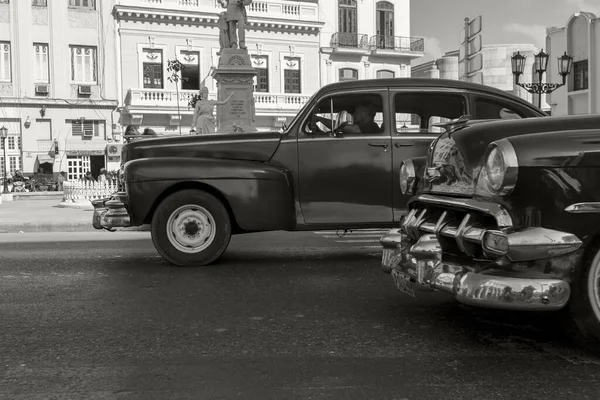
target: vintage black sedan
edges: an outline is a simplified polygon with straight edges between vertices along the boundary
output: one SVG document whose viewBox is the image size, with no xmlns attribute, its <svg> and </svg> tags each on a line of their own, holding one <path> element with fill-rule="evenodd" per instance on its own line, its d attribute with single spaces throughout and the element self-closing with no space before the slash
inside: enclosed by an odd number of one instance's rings
<svg viewBox="0 0 600 400">
<path fill-rule="evenodd" d="M 283 132 L 223 133 L 205 135 L 138 139 L 123 146 L 121 162 L 123 191 L 108 199 L 95 201 L 94 225 L 97 229 L 151 224 L 153 242 L 161 255 L 174 264 L 182 266 L 201 266 L 215 261 L 227 247 L 232 234 L 278 230 L 307 230 L 377 228 L 392 228 L 398 224 L 409 196 L 402 194 L 397 184 L 401 162 L 406 159 L 425 155 L 428 147 L 442 130 L 435 125 L 467 114 L 476 119 L 524 119 L 532 117 L 550 118 L 541 110 L 515 96 L 488 86 L 450 80 L 398 78 L 342 82 L 323 87 L 313 96 Z"/>
<path fill-rule="evenodd" d="M 462 303 L 474 306 L 513 310 L 552 311 L 562 310 L 557 316 L 566 314 L 573 318 L 579 331 L 592 338 L 600 339 L 600 184 L 600 116 L 569 116 L 486 122 L 463 121 L 446 125 L 447 130 L 432 143 L 426 156 L 402 162 L 399 185 L 403 193 L 411 196 L 408 212 L 403 216 L 400 226 L 382 237 L 383 253 L 381 266 L 401 292 L 414 296 L 423 293 L 418 288 L 426 287 L 449 293 Z"/>
</svg>

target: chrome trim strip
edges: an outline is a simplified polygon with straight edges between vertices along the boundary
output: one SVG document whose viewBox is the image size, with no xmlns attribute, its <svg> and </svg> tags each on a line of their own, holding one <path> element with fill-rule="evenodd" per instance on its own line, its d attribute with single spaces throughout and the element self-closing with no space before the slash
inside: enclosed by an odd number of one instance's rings
<svg viewBox="0 0 600 400">
<path fill-rule="evenodd" d="M 379 136 L 375 135 L 369 136 L 364 135 L 358 136 L 347 136 L 335 137 L 314 135 L 314 137 L 310 137 L 298 138 L 298 142 L 313 142 L 336 141 L 342 141 L 365 140 L 391 140 L 392 136 Z"/>
<path fill-rule="evenodd" d="M 235 144 L 244 143 L 267 142 L 279 142 L 281 139 L 255 139 L 245 140 L 239 139 L 241 140 L 233 140 L 211 141 L 207 141 L 188 143 L 185 145 L 188 147 L 204 146 L 208 145 L 223 144 Z M 162 148 L 171 147 L 179 147 L 183 145 L 180 143 L 162 144 L 164 143 L 156 143 L 154 144 L 141 145 L 136 148 L 141 149 L 148 149 L 158 147 Z"/>
<path fill-rule="evenodd" d="M 392 139 L 395 140 L 431 140 L 436 139 L 439 135 L 439 133 L 424 133 L 420 135 L 410 135 L 399 133 L 397 133 L 392 135 Z"/>
<path fill-rule="evenodd" d="M 600 213 L 600 202 L 583 202 L 581 203 L 576 203 L 569 206 L 564 209 L 566 212 L 575 214 L 594 213 Z"/>
<path fill-rule="evenodd" d="M 511 216 L 505 208 L 496 203 L 479 201 L 471 199 L 462 199 L 442 196 L 438 196 L 423 194 L 412 198 L 409 203 L 420 202 L 442 206 L 464 208 L 481 212 L 493 216 L 496 220 L 499 227 L 513 227 L 513 222 Z"/>
</svg>

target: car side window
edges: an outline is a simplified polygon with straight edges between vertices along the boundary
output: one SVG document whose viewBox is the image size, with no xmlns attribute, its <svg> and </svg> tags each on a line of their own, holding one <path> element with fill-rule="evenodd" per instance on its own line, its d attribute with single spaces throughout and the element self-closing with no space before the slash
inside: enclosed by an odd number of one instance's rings
<svg viewBox="0 0 600 400">
<path fill-rule="evenodd" d="M 434 124 L 446 122 L 450 120 L 455 119 L 467 114 L 467 98 L 460 94 L 434 93 L 421 92 L 417 93 L 410 93 L 400 92 L 394 94 L 393 98 L 396 124 L 395 131 L 398 134 L 433 133 L 443 132 L 442 128 L 434 126 Z"/>
<path fill-rule="evenodd" d="M 478 97 L 475 101 L 475 119 L 520 119 L 525 116 L 514 107 L 501 101 Z"/>
<path fill-rule="evenodd" d="M 306 134 L 327 136 L 342 135 L 378 135 L 383 133 L 385 116 L 383 107 L 384 99 L 380 93 L 359 92 L 339 94 L 326 97 L 320 100 L 310 113 L 302 128 L 302 132 Z"/>
</svg>

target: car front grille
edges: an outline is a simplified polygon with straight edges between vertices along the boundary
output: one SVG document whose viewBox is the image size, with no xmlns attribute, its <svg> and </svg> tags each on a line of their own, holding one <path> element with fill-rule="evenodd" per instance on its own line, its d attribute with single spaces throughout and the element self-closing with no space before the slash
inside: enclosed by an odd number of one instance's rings
<svg viewBox="0 0 600 400">
<path fill-rule="evenodd" d="M 483 237 L 486 230 L 495 230 L 500 229 L 495 217 L 479 210 L 456 207 L 449 208 L 443 206 L 418 203 L 406 216 L 402 223 L 402 228 L 411 240 L 416 241 L 424 234 L 435 234 L 445 255 L 452 255 L 481 260 L 490 259 L 489 255 L 485 253 L 482 247 Z"/>
</svg>

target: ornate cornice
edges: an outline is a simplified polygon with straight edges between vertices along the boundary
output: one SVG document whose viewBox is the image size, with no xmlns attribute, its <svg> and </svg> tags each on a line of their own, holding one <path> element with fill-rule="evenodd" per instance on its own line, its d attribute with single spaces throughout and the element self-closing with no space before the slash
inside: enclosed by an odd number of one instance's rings
<svg viewBox="0 0 600 400">
<path fill-rule="evenodd" d="M 86 109 L 115 109 L 119 103 L 115 100 L 102 100 L 94 101 L 78 99 L 60 100 L 62 99 L 46 99 L 24 98 L 11 98 L 3 97 L 0 101 L 0 108 L 9 107 L 32 108 L 38 108 L 44 106 L 48 108 Z"/>
<path fill-rule="evenodd" d="M 116 5 L 114 11 L 115 17 L 119 20 L 137 22 L 150 22 L 161 23 L 169 25 L 188 25 L 214 27 L 216 28 L 219 16 L 217 12 L 183 11 L 154 8 L 150 9 L 141 7 L 122 6 Z M 247 29 L 257 31 L 276 31 L 292 33 L 298 33 L 318 35 L 325 23 L 316 21 L 308 21 L 288 20 L 260 17 L 248 16 L 248 22 Z"/>
</svg>

